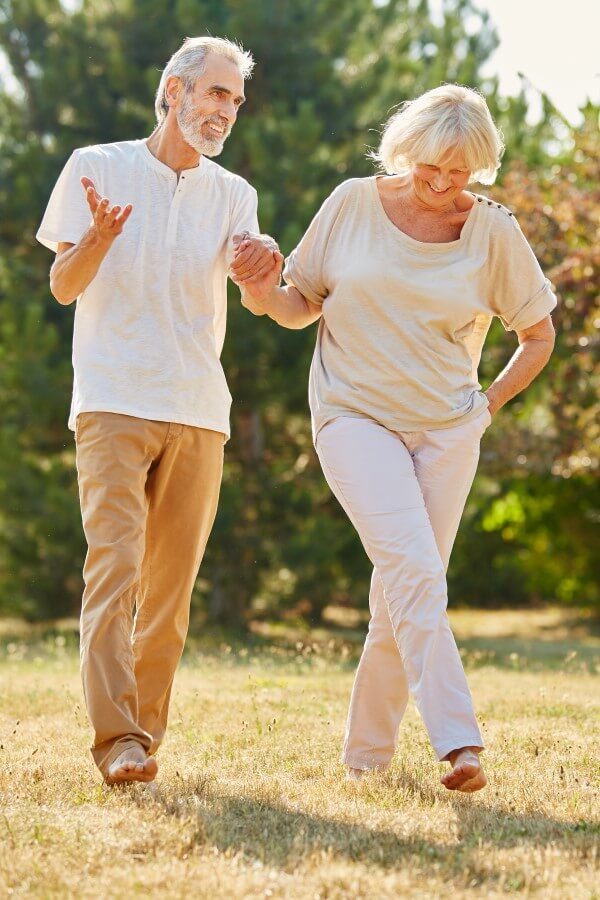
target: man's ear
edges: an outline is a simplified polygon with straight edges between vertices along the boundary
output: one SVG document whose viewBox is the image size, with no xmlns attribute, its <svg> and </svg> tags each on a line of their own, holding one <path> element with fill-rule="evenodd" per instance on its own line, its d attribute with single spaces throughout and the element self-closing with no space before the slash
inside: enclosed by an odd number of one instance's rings
<svg viewBox="0 0 600 900">
<path fill-rule="evenodd" d="M 183 89 L 183 85 L 180 78 L 177 76 L 172 75 L 167 78 L 165 89 L 165 96 L 167 104 L 171 107 L 176 106 L 181 92 Z"/>
</svg>

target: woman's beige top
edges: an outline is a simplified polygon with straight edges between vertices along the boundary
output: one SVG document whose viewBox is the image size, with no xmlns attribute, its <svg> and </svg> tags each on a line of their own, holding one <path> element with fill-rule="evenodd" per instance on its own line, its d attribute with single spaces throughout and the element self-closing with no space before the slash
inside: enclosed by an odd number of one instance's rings
<svg viewBox="0 0 600 900">
<path fill-rule="evenodd" d="M 445 428 L 476 416 L 488 402 L 476 377 L 482 346 L 493 316 L 499 316 L 507 330 L 522 331 L 544 318 L 556 305 L 555 296 L 514 216 L 504 207 L 478 195 L 457 240 L 445 243 L 424 243 L 412 238 L 394 226 L 383 209 L 375 177 L 346 180 L 327 198 L 299 244 L 287 260 L 283 277 L 308 299 L 323 306 L 310 375 L 309 394 L 314 436 L 325 423 L 339 416 L 368 417 L 397 432 Z"/>
</svg>

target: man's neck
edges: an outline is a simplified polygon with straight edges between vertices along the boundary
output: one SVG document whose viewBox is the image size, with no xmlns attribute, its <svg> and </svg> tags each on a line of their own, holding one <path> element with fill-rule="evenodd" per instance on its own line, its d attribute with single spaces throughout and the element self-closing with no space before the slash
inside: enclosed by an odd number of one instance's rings
<svg viewBox="0 0 600 900">
<path fill-rule="evenodd" d="M 181 136 L 179 129 L 169 127 L 165 122 L 154 131 L 146 140 L 146 145 L 153 156 L 173 170 L 179 176 L 182 171 L 196 167 L 200 164 L 201 155 L 186 143 Z"/>
</svg>

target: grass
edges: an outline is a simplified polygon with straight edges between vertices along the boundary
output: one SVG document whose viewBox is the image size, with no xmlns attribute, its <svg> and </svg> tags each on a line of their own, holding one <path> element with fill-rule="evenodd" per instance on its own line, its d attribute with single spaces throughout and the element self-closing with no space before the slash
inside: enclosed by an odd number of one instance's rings
<svg viewBox="0 0 600 900">
<path fill-rule="evenodd" d="M 537 612 L 455 613 L 452 618 L 489 748 L 486 757 L 490 786 L 475 797 L 451 794 L 438 784 L 442 767 L 435 762 L 420 722 L 412 707 L 403 724 L 399 748 L 390 772 L 368 777 L 360 791 L 344 781 L 339 752 L 352 675 L 360 648 L 360 621 L 344 629 L 346 617 L 332 610 L 330 628 L 310 633 L 291 628 L 261 626 L 245 644 L 215 638 L 191 641 L 176 680 L 168 735 L 159 756 L 160 770 L 156 790 L 103 788 L 88 755 L 89 733 L 79 685 L 76 636 L 68 626 L 32 629 L 5 622 L 0 635 L 0 896 L 24 897 L 291 898 L 410 898 L 526 896 L 570 900 L 599 898 L 600 786 L 598 777 L 600 640 L 586 623 L 555 609 Z"/>
</svg>

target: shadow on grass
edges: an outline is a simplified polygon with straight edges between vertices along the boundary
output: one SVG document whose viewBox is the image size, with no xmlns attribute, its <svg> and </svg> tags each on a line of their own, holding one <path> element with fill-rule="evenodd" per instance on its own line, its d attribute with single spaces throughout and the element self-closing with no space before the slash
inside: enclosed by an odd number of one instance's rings
<svg viewBox="0 0 600 900">
<path fill-rule="evenodd" d="M 492 844 L 494 849 L 526 845 L 535 848 L 568 846 L 569 852 L 592 853 L 600 828 L 589 823 L 569 824 L 541 815 L 524 815 L 455 794 L 445 796 L 445 801 L 454 807 L 458 820 L 458 844 L 452 835 L 446 843 L 425 838 L 409 831 L 371 828 L 289 808 L 267 796 L 263 800 L 223 793 L 207 778 L 185 779 L 166 795 L 158 790 L 153 799 L 164 815 L 196 821 L 192 844 L 241 853 L 249 860 L 258 860 L 264 865 L 290 871 L 308 859 L 333 857 L 389 870 L 405 864 L 440 868 L 461 883 L 508 882 L 517 889 L 524 877 L 518 870 L 508 874 L 505 866 L 497 870 L 486 861 L 482 867 L 481 845 Z M 403 774 L 400 778 L 388 775 L 377 785 L 376 793 L 386 797 L 388 810 L 390 795 L 396 796 L 399 810 L 404 796 L 417 794 L 430 809 L 439 797 L 438 792 Z"/>
</svg>

